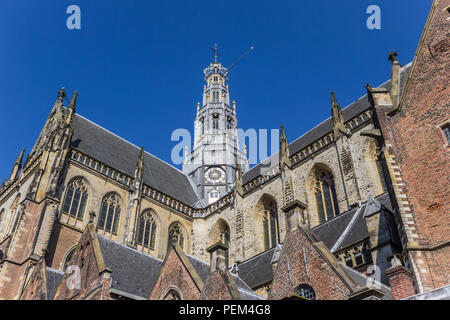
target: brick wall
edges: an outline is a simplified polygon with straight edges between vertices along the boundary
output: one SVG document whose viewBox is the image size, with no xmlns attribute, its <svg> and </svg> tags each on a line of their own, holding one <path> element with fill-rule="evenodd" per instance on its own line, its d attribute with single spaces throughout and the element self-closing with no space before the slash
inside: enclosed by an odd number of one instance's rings
<svg viewBox="0 0 450 320">
<path fill-rule="evenodd" d="M 45 264 L 43 259 L 34 266 L 34 269 L 26 285 L 20 298 L 22 300 L 43 300 L 47 299 L 45 277 L 44 272 L 45 274 Z"/>
<path fill-rule="evenodd" d="M 405 267 L 401 266 L 394 266 L 389 269 L 386 272 L 389 282 L 391 289 L 392 296 L 394 300 L 398 300 L 414 295 L 415 291 L 412 280 L 412 274 Z"/>
<path fill-rule="evenodd" d="M 200 291 L 175 250 L 172 247 L 160 271 L 160 274 L 150 295 L 149 299 L 154 300 L 163 299 L 169 289 L 173 289 L 179 292 L 183 300 L 197 300 L 200 296 Z"/>
<path fill-rule="evenodd" d="M 96 288 L 106 284 L 108 286 L 108 275 L 104 273 L 101 274 L 99 268 L 97 258 L 94 251 L 93 243 L 96 239 L 92 237 L 91 231 L 87 230 L 82 236 L 75 253 L 70 264 L 78 267 L 80 271 L 80 283 L 79 287 L 68 285 L 70 278 L 73 278 L 75 273 L 72 271 L 65 273 L 55 293 L 54 300 L 70 300 L 68 299 L 80 300 L 88 297 Z M 102 294 L 97 294 L 94 298 L 100 300 L 104 298 Z"/>
<path fill-rule="evenodd" d="M 286 237 L 275 274 L 269 299 L 282 299 L 288 296 L 295 294 L 295 289 L 301 284 L 306 284 L 314 288 L 317 300 L 341 300 L 348 299 L 350 290 L 300 229 L 293 231 Z M 306 255 L 306 262 L 303 252 L 303 248 Z"/>
<path fill-rule="evenodd" d="M 221 273 L 222 272 L 218 270 L 209 275 L 206 281 L 204 288 L 201 294 L 201 300 L 232 300 L 232 297 L 228 288 Z"/>
<path fill-rule="evenodd" d="M 399 180 L 393 182 L 399 184 L 397 198 L 400 206 L 403 206 L 405 231 L 408 237 L 408 246 L 418 278 L 419 291 L 426 291 L 443 286 L 449 283 L 448 275 L 450 271 L 448 245 L 450 230 L 449 217 L 450 207 L 449 170 L 450 150 L 439 126 L 450 119 L 450 92 L 449 81 L 450 67 L 449 62 L 450 54 L 449 21 L 447 20 L 450 15 L 446 9 L 450 4 L 450 0 L 439 0 L 434 2 L 428 23 L 418 49 L 399 112 L 390 116 L 378 111 L 382 131 L 389 151 L 393 156 Z"/>
</svg>

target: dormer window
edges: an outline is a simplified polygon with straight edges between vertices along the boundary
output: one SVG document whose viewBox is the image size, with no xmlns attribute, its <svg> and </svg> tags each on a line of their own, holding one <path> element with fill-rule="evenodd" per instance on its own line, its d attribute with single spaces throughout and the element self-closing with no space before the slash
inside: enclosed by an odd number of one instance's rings
<svg viewBox="0 0 450 320">
<path fill-rule="evenodd" d="M 208 202 L 209 204 L 213 203 L 219 199 L 220 195 L 220 194 L 217 190 L 213 189 L 215 190 L 211 190 L 208 194 Z"/>
</svg>

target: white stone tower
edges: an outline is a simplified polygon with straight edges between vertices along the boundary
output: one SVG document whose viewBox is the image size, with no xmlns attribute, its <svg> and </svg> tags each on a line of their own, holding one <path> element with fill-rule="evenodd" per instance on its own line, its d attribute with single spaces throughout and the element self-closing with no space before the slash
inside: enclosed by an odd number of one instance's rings
<svg viewBox="0 0 450 320">
<path fill-rule="evenodd" d="M 230 105 L 230 100 L 228 86 L 228 70 L 217 62 L 217 45 L 214 46 L 215 60 L 204 71 L 206 84 L 203 91 L 203 102 L 197 104 L 197 113 L 194 124 L 194 143 L 192 152 L 185 151 L 185 159 L 183 163 L 183 170 L 192 180 L 196 186 L 199 194 L 206 204 L 212 203 L 229 192 L 234 186 L 236 163 L 240 164 L 244 172 L 250 167 L 245 153 L 240 148 L 237 131 L 236 104 Z"/>
</svg>

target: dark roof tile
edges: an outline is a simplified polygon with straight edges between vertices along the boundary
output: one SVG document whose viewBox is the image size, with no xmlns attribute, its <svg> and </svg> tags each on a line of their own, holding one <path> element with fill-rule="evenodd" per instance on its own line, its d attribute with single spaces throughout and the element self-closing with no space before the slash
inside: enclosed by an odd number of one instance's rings
<svg viewBox="0 0 450 320">
<path fill-rule="evenodd" d="M 138 147 L 79 115 L 75 114 L 73 120 L 73 125 L 74 131 L 71 142 L 71 147 L 96 159 L 120 171 L 129 176 L 133 177 L 140 151 Z M 192 184 L 187 176 L 179 170 L 145 151 L 144 162 L 144 174 L 143 179 L 145 184 L 191 206 L 198 202 L 198 198 Z"/>
<path fill-rule="evenodd" d="M 147 298 L 157 279 L 163 261 L 159 259 L 150 256 L 124 245 L 108 239 L 102 236 L 98 235 L 98 239 L 106 267 L 112 271 L 112 281 L 111 288 L 136 296 Z"/>
</svg>

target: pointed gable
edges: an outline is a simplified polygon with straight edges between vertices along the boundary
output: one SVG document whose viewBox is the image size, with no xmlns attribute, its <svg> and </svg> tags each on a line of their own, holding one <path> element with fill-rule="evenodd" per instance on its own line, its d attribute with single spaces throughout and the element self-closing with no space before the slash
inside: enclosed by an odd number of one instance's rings
<svg viewBox="0 0 450 320">
<path fill-rule="evenodd" d="M 197 260 L 195 264 L 191 262 L 192 258 L 187 256 L 183 251 L 179 245 L 176 243 L 171 245 L 171 247 L 165 259 L 161 268 L 155 284 L 149 296 L 149 299 L 156 300 L 165 299 L 166 295 L 172 290 L 177 292 L 181 299 L 188 300 L 196 300 L 200 298 L 200 294 L 203 288 L 204 284 L 200 274 L 204 275 L 206 269 Z M 201 269 L 197 271 L 196 267 Z"/>
<path fill-rule="evenodd" d="M 20 300 L 47 300 L 48 298 L 47 288 L 46 271 L 45 263 L 44 259 L 40 259 L 38 263 L 36 264 L 32 273 L 23 290 Z"/>
<path fill-rule="evenodd" d="M 77 246 L 74 254 L 68 265 L 67 269 L 60 282 L 55 294 L 54 300 L 69 300 L 96 299 L 101 300 L 109 297 L 110 278 L 110 270 L 106 268 L 94 225 L 89 223 Z"/>
<path fill-rule="evenodd" d="M 282 299 L 296 294 L 296 289 L 301 285 L 306 285 L 310 287 L 314 290 L 316 298 L 320 300 L 343 300 L 348 299 L 349 295 L 359 286 L 356 283 L 328 249 L 325 244 L 321 241 L 309 231 L 299 227 L 287 235 L 284 242 L 268 299 Z"/>
</svg>

